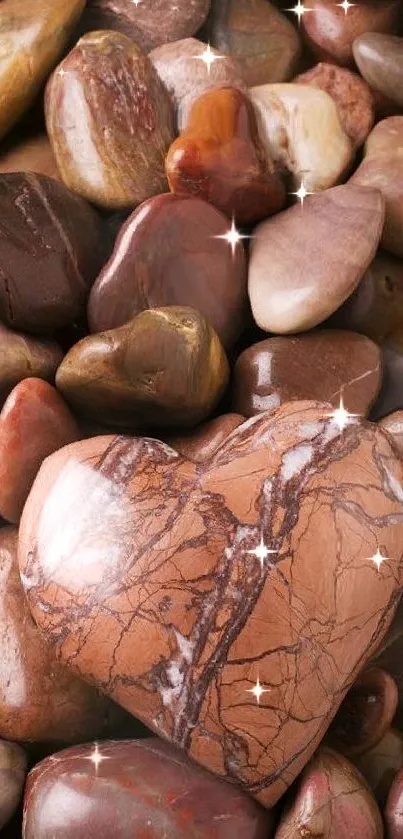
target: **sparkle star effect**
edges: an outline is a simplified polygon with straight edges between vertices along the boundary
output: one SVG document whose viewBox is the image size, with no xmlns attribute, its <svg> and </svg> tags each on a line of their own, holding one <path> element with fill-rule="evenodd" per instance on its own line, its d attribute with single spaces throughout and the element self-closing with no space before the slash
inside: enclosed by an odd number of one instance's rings
<svg viewBox="0 0 403 839">
<path fill-rule="evenodd" d="M 98 773 L 99 765 L 104 761 L 110 759 L 105 756 L 101 754 L 100 749 L 99 751 L 98 743 L 95 743 L 93 752 L 88 756 L 88 760 L 89 760 L 95 765 L 96 774 Z"/>
<path fill-rule="evenodd" d="M 235 251 L 237 246 L 241 240 L 249 238 L 248 235 L 240 234 L 236 227 L 234 218 L 233 218 L 231 227 L 229 231 L 225 234 L 214 236 L 213 238 L 225 240 L 230 244 L 233 256 L 235 255 Z"/>
<path fill-rule="evenodd" d="M 194 57 L 195 59 L 203 61 L 206 65 L 209 76 L 212 68 L 211 67 L 214 63 L 214 62 L 223 58 L 223 56 L 215 54 L 211 49 L 209 42 L 206 48 L 203 53 Z"/>
<path fill-rule="evenodd" d="M 343 397 L 341 397 L 339 407 L 332 412 L 327 415 L 339 428 L 341 432 L 350 424 L 352 420 L 359 418 L 360 414 L 354 414 L 350 413 L 346 410 L 344 406 Z"/>
<path fill-rule="evenodd" d="M 306 7 L 304 3 L 302 3 L 298 0 L 298 3 L 293 7 L 285 10 L 294 13 L 298 18 L 298 19 L 299 25 L 304 14 L 308 12 L 313 11 L 311 8 Z"/>
<path fill-rule="evenodd" d="M 254 694 L 257 704 L 260 704 L 260 699 L 263 694 L 267 692 L 270 692 L 269 689 L 265 689 L 262 687 L 258 678 L 255 685 L 252 689 L 247 689 L 246 693 L 247 692 Z"/>
<path fill-rule="evenodd" d="M 268 556 L 273 554 L 277 554 L 277 551 L 268 549 L 263 540 L 263 536 L 261 536 L 260 542 L 258 546 L 254 549 L 248 551 L 247 554 L 254 555 L 260 562 L 263 570 L 265 562 Z"/>
<path fill-rule="evenodd" d="M 142 0 L 132 0 L 133 4 L 137 7 L 136 8 L 141 4 Z"/>
<path fill-rule="evenodd" d="M 299 190 L 295 192 L 292 192 L 291 195 L 296 196 L 300 202 L 302 207 L 303 206 L 305 198 L 315 193 L 306 190 L 303 180 L 301 183 Z"/>
<path fill-rule="evenodd" d="M 388 560 L 388 557 L 384 557 L 378 548 L 376 554 L 375 554 L 371 557 L 369 557 L 369 561 L 376 565 L 378 572 L 379 572 L 381 565 Z"/>
<path fill-rule="evenodd" d="M 345 14 L 346 16 L 350 8 L 354 7 L 357 4 L 353 3 L 350 3 L 349 0 L 343 0 L 343 2 L 335 4 L 343 9 L 344 9 Z"/>
</svg>

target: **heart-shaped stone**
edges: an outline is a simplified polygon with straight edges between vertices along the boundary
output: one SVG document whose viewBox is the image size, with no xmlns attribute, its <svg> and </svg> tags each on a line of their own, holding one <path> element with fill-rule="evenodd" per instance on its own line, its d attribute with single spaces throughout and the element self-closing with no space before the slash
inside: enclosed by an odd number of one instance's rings
<svg viewBox="0 0 403 839">
<path fill-rule="evenodd" d="M 56 647 L 60 658 L 86 679 L 94 683 L 160 734 L 185 750 L 191 757 L 217 774 L 237 782 L 267 807 L 277 801 L 315 750 L 349 687 L 388 629 L 400 592 L 403 521 L 402 467 L 386 435 L 379 427 L 351 418 L 345 429 L 338 413 L 329 417 L 329 406 L 303 402 L 284 405 L 274 414 L 262 414 L 237 427 L 209 461 L 192 463 L 161 442 L 145 438 L 100 437 L 70 445 L 44 461 L 25 507 L 20 530 L 20 571 L 34 618 Z"/>
</svg>

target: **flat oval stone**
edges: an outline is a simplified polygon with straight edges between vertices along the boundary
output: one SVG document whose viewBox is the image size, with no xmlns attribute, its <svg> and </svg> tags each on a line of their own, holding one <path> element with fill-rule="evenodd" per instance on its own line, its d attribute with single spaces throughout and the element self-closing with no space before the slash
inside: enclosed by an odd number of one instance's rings
<svg viewBox="0 0 403 839">
<path fill-rule="evenodd" d="M 0 323 L 0 404 L 2 405 L 9 394 L 18 383 L 29 376 L 37 377 L 50 382 L 54 381 L 56 371 L 63 358 L 63 353 L 60 347 L 54 342 L 43 340 L 38 340 L 30 336 L 11 331 Z"/>
<path fill-rule="evenodd" d="M 348 760 L 330 749 L 322 747 L 301 775 L 292 800 L 283 815 L 276 833 L 276 839 L 299 839 L 303 836 L 317 836 L 326 839 L 349 839 L 354 836 L 363 839 L 383 839 L 384 834 L 381 814 L 364 780 L 360 774 Z"/>
<path fill-rule="evenodd" d="M 254 110 L 249 98 L 238 89 L 228 87 L 205 92 L 192 106 L 186 127 L 170 148 L 166 160 L 166 170 L 170 188 L 173 193 L 203 198 L 243 226 L 253 224 L 282 209 L 286 200 L 285 186 L 282 177 L 272 161 L 269 151 L 264 149 L 259 135 Z"/>
<path fill-rule="evenodd" d="M 209 416 L 221 398 L 228 382 L 229 368 L 225 353 L 217 335 L 207 320 L 193 308 L 172 306 L 143 311 L 124 326 L 88 337 L 75 344 L 65 357 L 57 372 L 56 384 L 72 407 L 81 415 L 119 427 L 130 428 L 141 426 L 161 427 L 191 427 Z"/>
<path fill-rule="evenodd" d="M 351 6 L 347 12 L 331 0 L 311 0 L 309 7 L 312 11 L 303 15 L 301 22 L 306 41 L 311 49 L 320 59 L 343 65 L 352 65 L 354 61 L 353 50 L 353 43 L 356 38 L 367 32 L 380 32 L 393 33 L 399 25 L 401 18 L 401 5 L 400 0 L 366 0 Z"/>
<path fill-rule="evenodd" d="M 159 441 L 148 438 L 100 437 L 75 443 L 50 456 L 41 467 L 22 515 L 19 544 L 22 579 L 34 618 L 46 632 L 60 659 L 82 676 L 96 684 L 164 738 L 181 747 L 194 760 L 220 776 L 237 783 L 268 808 L 274 805 L 314 752 L 350 685 L 385 636 L 400 593 L 403 465 L 395 455 L 387 436 L 378 426 L 353 419 L 342 431 L 326 405 L 302 402 L 286 404 L 273 414 L 262 414 L 237 427 L 209 461 L 193 463 Z M 378 547 L 387 559 L 378 569 L 374 561 Z"/>
<path fill-rule="evenodd" d="M 335 102 L 342 127 L 356 149 L 363 144 L 374 123 L 374 97 L 366 82 L 357 74 L 347 69 L 329 63 L 321 62 L 311 69 L 297 76 L 293 81 L 299 84 L 309 85 L 322 90 L 329 94 Z"/>
<path fill-rule="evenodd" d="M 271 839 L 273 822 L 272 817 L 239 789 L 218 779 L 194 764 L 179 752 L 155 737 L 141 740 L 106 741 L 100 744 L 90 744 L 67 749 L 39 763 L 30 773 L 25 794 L 24 815 L 25 839 L 96 839 L 103 834 L 121 839 L 144 836 L 150 839 L 208 839 Z M 71 805 L 77 801 L 77 810 Z"/>
<path fill-rule="evenodd" d="M 251 89 L 250 94 L 259 118 L 258 124 L 263 142 L 275 163 L 289 170 L 293 176 L 293 184 L 297 190 L 303 181 L 306 190 L 313 192 L 327 189 L 338 182 L 351 164 L 353 156 L 353 147 L 341 124 L 335 102 L 326 92 L 312 87 L 298 84 L 261 85 Z"/>
<path fill-rule="evenodd" d="M 88 0 L 86 8 L 81 23 L 81 29 L 88 31 L 103 29 L 119 31 L 134 40 L 141 48 L 147 52 L 160 45 L 186 38 L 197 32 L 204 22 L 209 10 L 210 0 L 152 0 L 153 3 L 129 0 Z"/>
<path fill-rule="evenodd" d="M 166 44 L 152 51 L 149 56 L 160 77 L 168 90 L 175 107 L 176 115 L 176 121 L 179 131 L 186 127 L 189 113 L 194 102 L 208 90 L 230 86 L 247 92 L 247 85 L 243 75 L 240 62 L 234 56 L 223 56 L 218 59 L 219 52 L 212 47 L 210 52 L 218 58 L 205 62 L 207 44 L 194 38 L 188 38 L 170 44 Z"/>
<path fill-rule="evenodd" d="M 69 191 L 64 185 L 47 176 L 25 173 L 0 174 L 0 319 L 13 329 L 47 334 L 68 325 L 84 314 L 89 291 L 107 256 L 109 243 L 105 228 L 97 214 L 83 199 Z"/>
<path fill-rule="evenodd" d="M 247 348 L 238 358 L 233 372 L 233 409 L 248 417 L 277 407 L 285 402 L 309 399 L 328 402 L 338 409 L 341 399 L 349 412 L 367 415 L 380 390 L 382 376 L 381 369 L 381 352 L 378 346 L 366 337 L 352 332 L 332 330 L 325 330 L 292 337 L 271 337 Z"/>
<path fill-rule="evenodd" d="M 266 0 L 213 0 L 209 21 L 208 33 L 209 41 L 220 53 L 236 56 L 240 62 L 245 80 L 249 86 L 288 81 L 296 71 L 301 53 L 301 42 L 298 31 L 285 16 Z"/>
<path fill-rule="evenodd" d="M 110 31 L 96 31 L 82 37 L 52 75 L 47 85 L 45 101 L 46 125 L 60 175 L 68 187 L 92 202 L 107 209 L 133 208 L 146 198 L 168 190 L 164 170 L 165 153 L 174 138 L 173 111 L 169 95 L 147 56 L 134 41 L 121 33 Z"/>
<path fill-rule="evenodd" d="M 370 134 L 365 147 L 365 155 L 363 161 L 351 178 L 351 182 L 378 189 L 382 192 L 385 200 L 386 210 L 385 226 L 382 237 L 382 246 L 398 257 L 403 257 L 403 116 L 394 116 L 379 122 Z"/>
<path fill-rule="evenodd" d="M 399 411 L 396 411 L 386 416 L 380 421 L 380 425 L 393 437 L 394 442 L 398 449 L 400 454 L 403 456 L 403 410 Z"/>
<path fill-rule="evenodd" d="M 328 322 L 335 326 L 353 330 L 368 336 L 378 343 L 382 343 L 388 335 L 397 330 L 403 321 L 403 260 L 393 256 L 386 251 L 380 249 L 354 292 Z"/>
<path fill-rule="evenodd" d="M 48 75 L 56 63 L 71 35 L 85 6 L 85 0 L 40 0 L 29 2 L 22 0 L 2 0 L 0 12 L 0 28 L 3 46 L 1 59 L 0 78 L 0 138 L 13 126 L 34 101 Z"/>
<path fill-rule="evenodd" d="M 391 35 L 374 32 L 368 32 L 356 39 L 353 45 L 354 57 L 361 74 L 372 88 L 403 108 L 403 38 Z"/>
<path fill-rule="evenodd" d="M 403 409 L 403 330 L 401 329 L 388 336 L 382 345 L 382 356 L 383 378 L 381 391 L 374 407 L 372 415 L 374 419 L 380 419 L 393 412 Z"/>
<path fill-rule="evenodd" d="M 303 206 L 299 204 L 274 217 L 263 222 L 255 229 L 251 244 L 251 255 L 249 273 L 249 292 L 253 315 L 257 324 L 267 332 L 288 333 L 304 331 L 319 324 L 332 314 L 353 292 L 375 255 L 383 229 L 384 217 L 384 203 L 380 191 L 350 184 L 337 187 L 322 193 L 308 197 Z"/>
<path fill-rule="evenodd" d="M 14 743 L 0 740 L 0 828 L 4 827 L 13 815 L 22 797 L 27 769 L 27 756 L 21 747 Z"/>
<path fill-rule="evenodd" d="M 37 134 L 27 137 L 23 137 L 16 142 L 4 144 L 0 151 L 0 173 L 19 172 L 32 172 L 52 177 L 60 181 L 60 177 L 51 147 L 46 134 Z"/>
<path fill-rule="evenodd" d="M 388 832 L 389 839 L 402 839 L 403 835 L 403 771 L 401 770 L 395 778 L 389 794 L 385 814 L 385 820 Z"/>
<path fill-rule="evenodd" d="M 63 446 L 80 439 L 79 428 L 73 416 L 57 390 L 46 382 L 36 378 L 28 378 L 17 384 L 7 399 L 0 414 L 0 515 L 9 522 L 17 523 L 35 477 L 43 460 L 49 455 Z"/>
<path fill-rule="evenodd" d="M 239 414 L 233 413 L 223 414 L 201 425 L 196 429 L 184 434 L 167 438 L 165 442 L 188 459 L 194 462 L 201 462 L 211 458 L 234 430 L 245 421 L 245 417 Z"/>
<path fill-rule="evenodd" d="M 226 348 L 230 348 L 240 335 L 248 318 L 246 253 L 240 241 L 234 250 L 224 237 L 231 231 L 228 219 L 218 210 L 199 198 L 164 194 L 153 198 L 142 204 L 129 218 L 120 230 L 112 256 L 101 272 L 91 291 L 88 307 L 88 319 L 92 333 L 121 326 L 145 309 L 173 305 L 192 306 L 209 320 Z"/>
<path fill-rule="evenodd" d="M 121 719 L 120 711 L 99 692 L 71 674 L 69 670 L 56 661 L 54 653 L 45 636 L 39 630 L 31 616 L 21 583 L 16 559 L 18 538 L 18 529 L 11 527 L 1 527 L 0 532 L 0 626 L 2 650 L 0 665 L 0 737 L 24 743 L 41 744 L 45 746 L 81 742 L 111 731 Z"/>
</svg>

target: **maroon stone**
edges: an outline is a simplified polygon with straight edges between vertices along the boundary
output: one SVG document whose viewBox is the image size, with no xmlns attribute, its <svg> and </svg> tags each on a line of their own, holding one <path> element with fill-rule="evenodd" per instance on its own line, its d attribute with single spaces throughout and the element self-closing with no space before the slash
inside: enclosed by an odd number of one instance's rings
<svg viewBox="0 0 403 839">
<path fill-rule="evenodd" d="M 346 697 L 329 729 L 327 738 L 330 745 L 346 756 L 361 754 L 376 746 L 383 738 L 391 724 L 396 712 L 398 701 L 398 688 L 392 676 L 384 670 L 376 666 L 372 666 L 363 671 L 355 682 Z"/>
<path fill-rule="evenodd" d="M 245 418 L 239 414 L 233 413 L 221 415 L 201 425 L 190 433 L 179 436 L 171 437 L 166 440 L 167 443 L 190 460 L 197 462 L 207 460 L 215 454 L 215 453 L 233 431 L 244 422 Z"/>
</svg>

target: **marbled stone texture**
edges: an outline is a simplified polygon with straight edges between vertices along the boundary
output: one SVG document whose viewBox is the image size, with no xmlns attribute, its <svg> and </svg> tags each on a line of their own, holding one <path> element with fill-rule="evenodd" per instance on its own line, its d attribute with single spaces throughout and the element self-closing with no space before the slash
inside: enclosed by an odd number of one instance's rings
<svg viewBox="0 0 403 839">
<path fill-rule="evenodd" d="M 380 424 L 392 437 L 396 446 L 398 447 L 399 452 L 403 457 L 403 410 L 392 413 L 384 417 L 380 422 Z"/>
<path fill-rule="evenodd" d="M 397 460 L 386 435 L 377 426 L 353 420 L 342 433 L 327 407 L 316 403 L 290 403 L 272 414 L 263 414 L 238 427 L 210 460 L 194 465 L 162 443 L 146 438 L 102 437 L 74 444 L 49 457 L 41 468 L 26 505 L 20 529 L 20 567 L 32 614 L 66 664 L 101 688 L 157 732 L 218 775 L 237 782 L 264 805 L 271 807 L 290 785 L 318 745 L 352 681 L 380 643 L 391 620 L 400 593 L 403 519 L 402 464 Z M 371 559 L 379 547 L 388 558 L 379 571 Z M 255 550 L 262 541 L 274 553 L 259 561 Z M 257 701 L 252 691 L 258 678 L 267 692 Z"/>
<path fill-rule="evenodd" d="M 37 765 L 30 774 L 25 795 L 24 810 L 25 839 L 98 839 L 102 836 L 125 839 L 227 839 L 272 839 L 272 817 L 237 788 L 217 779 L 190 761 L 181 753 L 156 738 L 140 740 L 111 741 L 75 747 L 61 752 Z M 90 760 L 98 755 L 100 762 L 97 766 Z"/>
<path fill-rule="evenodd" d="M 109 210 L 131 208 L 151 196 L 168 190 L 164 170 L 165 154 L 174 137 L 174 120 L 173 107 L 167 90 L 159 78 L 148 57 L 135 42 L 121 33 L 110 31 L 96 31 L 82 37 L 52 75 L 47 85 L 45 101 L 46 125 L 59 172 L 65 184 L 80 195 L 94 203 Z"/>
<path fill-rule="evenodd" d="M 208 319 L 216 331 L 225 348 L 230 348 L 239 336 L 248 317 L 247 285 L 247 266 L 243 243 L 239 242 L 233 254 L 230 244 L 223 238 L 231 228 L 227 218 L 209 203 L 197 198 L 166 194 L 154 197 L 137 209 L 124 224 L 119 233 L 112 256 L 101 272 L 91 291 L 88 307 L 88 320 L 92 332 L 99 332 L 121 326 L 145 309 L 170 305 L 192 306 Z"/>
</svg>

